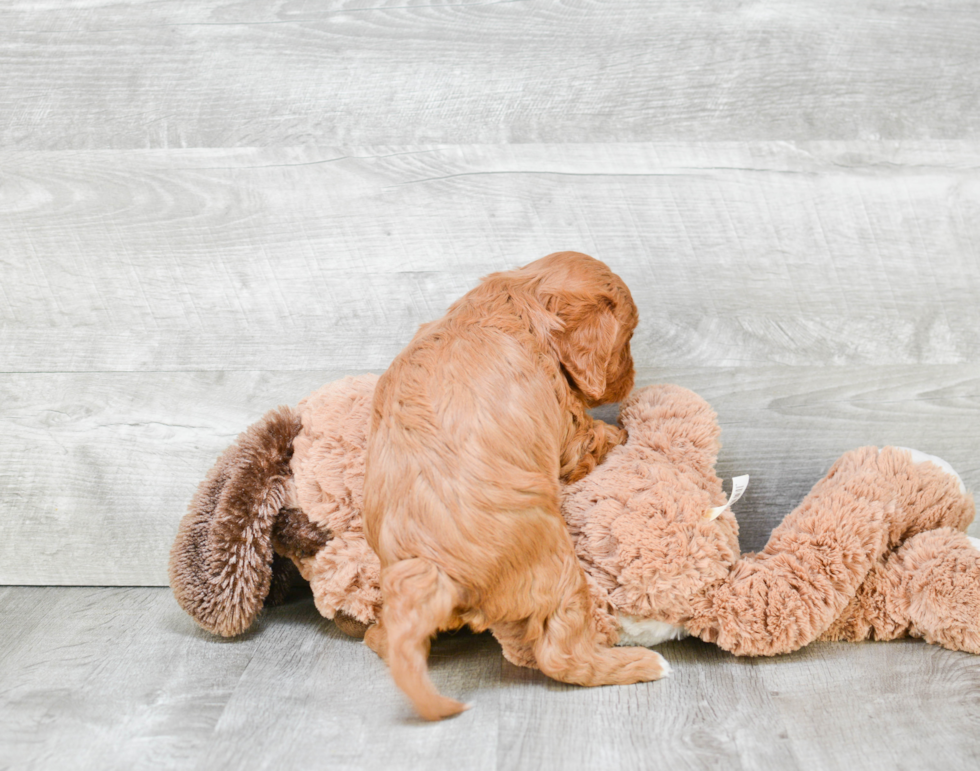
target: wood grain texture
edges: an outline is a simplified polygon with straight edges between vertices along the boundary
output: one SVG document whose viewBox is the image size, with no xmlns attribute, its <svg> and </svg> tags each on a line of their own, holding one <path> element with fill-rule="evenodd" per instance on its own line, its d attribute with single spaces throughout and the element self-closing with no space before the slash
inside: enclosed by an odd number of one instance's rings
<svg viewBox="0 0 980 771">
<path fill-rule="evenodd" d="M 738 659 L 702 642 L 689 640 L 657 646 L 673 667 L 670 677 L 658 683 L 624 688 L 578 689 L 549 681 L 542 673 L 504 665 L 503 680 L 519 686 L 507 690 L 500 706 L 501 766 L 548 769 L 608 767 L 690 769 L 874 769 L 968 767 L 980 757 L 980 743 L 970 722 L 980 709 L 975 689 L 980 682 L 980 663 L 965 653 L 954 662 L 947 651 L 909 641 L 893 644 L 814 644 L 794 654 L 767 659 Z"/>
<path fill-rule="evenodd" d="M 908 3 L 785 0 L 731 4 L 714 0 L 610 3 L 597 0 L 434 0 L 337 0 L 106 2 L 11 0 L 0 11 L 0 144 L 28 149 L 65 149 L 276 146 L 306 144 L 496 143 L 764 139 L 951 139 L 980 137 L 980 97 L 975 86 L 980 58 L 980 18 L 972 4 L 954 0 Z"/>
<path fill-rule="evenodd" d="M 167 585 L 166 565 L 177 524 L 193 493 L 221 451 L 262 414 L 281 403 L 293 404 L 327 380 L 320 373 L 215 373 L 51 374 L 0 377 L 0 424 L 5 435 L 0 445 L 0 539 L 9 539 L 3 550 L 13 561 L 0 571 L 0 584 Z"/>
<path fill-rule="evenodd" d="M 529 769 L 660 768 L 820 769 L 968 768 L 980 761 L 980 740 L 974 727 L 980 716 L 980 658 L 912 641 L 856 645 L 823 643 L 777 659 L 737 659 L 697 640 L 659 646 L 674 668 L 667 680 L 643 685 L 587 689 L 563 685 L 504 662 L 497 644 L 489 635 L 442 637 L 433 645 L 432 675 L 440 687 L 475 704 L 470 712 L 436 725 L 419 725 L 380 661 L 363 644 L 344 637 L 304 599 L 265 613 L 251 633 L 231 641 L 215 638 L 198 629 L 163 589 L 0 588 L 0 647 L 0 743 L 2 768 L 142 769 L 147 768 Z"/>
<path fill-rule="evenodd" d="M 750 473 L 753 481 L 736 508 L 743 548 L 755 549 L 843 451 L 862 444 L 906 444 L 948 459 L 974 491 L 980 490 L 980 17 L 971 1 L 473 0 L 6 0 L 0 4 L 0 584 L 161 585 L 176 526 L 193 491 L 221 450 L 262 413 L 343 375 L 384 369 L 421 322 L 435 317 L 482 276 L 564 248 L 595 253 L 625 276 L 639 304 L 638 383 L 678 382 L 709 398 L 723 425 L 722 476 Z M 980 659 L 917 643 L 820 645 L 774 660 L 738 660 L 695 641 L 661 647 L 675 669 L 665 682 L 625 688 L 576 689 L 506 664 L 491 637 L 469 635 L 435 641 L 431 670 L 440 689 L 476 704 L 471 712 L 436 726 L 420 726 L 376 657 L 322 619 L 308 599 L 270 611 L 240 640 L 220 641 L 197 629 L 164 588 L 0 587 L 0 770 L 185 768 L 490 769 L 662 768 L 811 770 L 980 767 Z"/>
<path fill-rule="evenodd" d="M 384 369 L 422 322 L 433 319 L 488 272 L 513 267 L 562 248 L 576 248 L 608 261 L 630 284 L 642 315 L 634 346 L 639 363 L 652 366 L 882 365 L 976 363 L 980 351 L 980 143 L 903 144 L 809 143 L 453 147 L 375 151 L 309 149 L 43 153 L 1 151 L 0 264 L 3 270 L 0 372 L 174 370 Z"/>
<path fill-rule="evenodd" d="M 0 584 L 165 585 L 168 551 L 189 499 L 218 455 L 244 428 L 277 404 L 293 404 L 320 385 L 348 373 L 340 371 L 250 372 L 21 374 L 0 376 L 0 512 Z M 842 453 L 856 446 L 895 444 L 920 449 L 950 461 L 972 491 L 980 489 L 980 365 L 921 365 L 909 367 L 639 369 L 637 383 L 676 382 L 703 394 L 717 410 L 723 431 L 718 471 L 725 478 L 748 473 L 753 481 L 736 507 L 743 549 L 755 550 Z"/>
<path fill-rule="evenodd" d="M 403 703 L 382 662 L 365 645 L 347 638 L 321 617 L 310 600 L 270 611 L 248 635 L 230 641 L 208 635 L 181 612 L 168 590 L 97 590 L 74 588 L 53 592 L 39 589 L 5 589 L 0 597 L 1 635 L 5 655 L 0 662 L 0 768 L 56 769 L 217 768 L 459 768 L 453 755 L 446 752 L 461 735 L 470 734 L 468 744 L 485 768 L 495 768 L 496 716 L 492 694 L 483 694 L 499 677 L 501 656 L 492 639 L 469 636 L 458 645 L 437 644 L 433 652 L 433 678 L 441 687 L 465 696 L 479 690 L 484 710 L 471 712 L 463 722 L 448 722 L 424 731 Z"/>
</svg>

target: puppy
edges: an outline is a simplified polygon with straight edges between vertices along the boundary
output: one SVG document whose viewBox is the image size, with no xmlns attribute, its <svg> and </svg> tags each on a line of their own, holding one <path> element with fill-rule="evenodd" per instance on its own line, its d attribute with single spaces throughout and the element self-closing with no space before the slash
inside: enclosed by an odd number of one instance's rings
<svg viewBox="0 0 980 771">
<path fill-rule="evenodd" d="M 620 429 L 590 418 L 585 408 L 624 398 L 632 388 L 634 375 L 629 343 L 639 316 L 627 286 L 605 264 L 583 254 L 562 251 L 518 269 L 490 275 L 449 309 L 442 319 L 423 325 L 376 385 L 366 457 L 364 521 L 367 540 L 381 559 L 382 621 L 368 632 L 367 643 L 387 659 L 396 684 L 407 694 L 422 717 L 432 720 L 454 715 L 467 707 L 437 693 L 427 674 L 429 639 L 439 631 L 467 625 L 478 631 L 491 628 L 511 662 L 536 666 L 556 680 L 590 686 L 655 680 L 665 671 L 660 655 L 643 648 L 606 648 L 590 627 L 588 590 L 559 509 L 559 483 L 584 477 L 626 435 Z"/>
</svg>

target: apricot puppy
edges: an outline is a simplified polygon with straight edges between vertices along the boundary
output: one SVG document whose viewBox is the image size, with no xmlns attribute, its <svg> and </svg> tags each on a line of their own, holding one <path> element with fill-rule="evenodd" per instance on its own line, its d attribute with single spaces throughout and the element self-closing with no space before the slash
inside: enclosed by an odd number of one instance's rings
<svg viewBox="0 0 980 771">
<path fill-rule="evenodd" d="M 377 382 L 366 455 L 364 522 L 368 542 L 381 558 L 382 621 L 368 632 L 367 644 L 386 657 L 396 684 L 407 694 L 422 717 L 433 720 L 456 714 L 467 707 L 436 692 L 426 669 L 430 639 L 436 632 L 468 625 L 478 632 L 491 627 L 511 662 L 535 665 L 556 680 L 589 686 L 657 680 L 666 668 L 660 655 L 642 648 L 603 647 L 589 624 L 590 601 L 585 578 L 559 510 L 559 483 L 584 477 L 625 435 L 620 429 L 590 418 L 585 408 L 624 398 L 633 386 L 634 373 L 629 343 L 639 316 L 627 286 L 605 264 L 583 254 L 562 251 L 518 269 L 490 275 L 449 309 L 444 317 L 423 326 Z"/>
</svg>

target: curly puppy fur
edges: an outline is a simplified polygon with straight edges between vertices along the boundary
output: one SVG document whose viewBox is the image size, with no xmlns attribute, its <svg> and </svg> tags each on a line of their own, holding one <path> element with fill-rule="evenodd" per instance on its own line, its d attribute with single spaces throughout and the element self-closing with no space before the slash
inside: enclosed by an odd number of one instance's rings
<svg viewBox="0 0 980 771">
<path fill-rule="evenodd" d="M 365 533 L 381 560 L 382 622 L 368 631 L 366 642 L 377 650 L 386 650 L 392 676 L 425 719 L 437 719 L 458 713 L 464 706 L 437 693 L 428 677 L 426 663 L 430 638 L 439 631 L 467 624 L 477 630 L 492 628 L 510 658 L 535 664 L 554 679 L 588 686 L 653 680 L 662 675 L 661 659 L 649 650 L 604 648 L 591 624 L 589 591 L 559 510 L 560 481 L 583 478 L 625 436 L 621 430 L 590 418 L 585 408 L 623 398 L 633 386 L 633 366 L 629 346 L 638 313 L 626 285 L 602 263 L 584 254 L 555 253 L 520 269 L 491 275 L 449 309 L 443 319 L 424 325 L 377 383 L 366 455 L 364 509 Z"/>
</svg>

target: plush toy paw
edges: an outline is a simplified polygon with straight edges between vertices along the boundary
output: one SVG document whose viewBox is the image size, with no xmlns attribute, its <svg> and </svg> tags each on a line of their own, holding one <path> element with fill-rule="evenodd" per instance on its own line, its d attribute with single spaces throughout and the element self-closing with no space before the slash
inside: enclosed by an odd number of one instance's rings
<svg viewBox="0 0 980 771">
<path fill-rule="evenodd" d="M 882 489 L 888 491 L 890 500 L 881 499 L 883 504 L 890 505 L 893 511 L 890 543 L 892 547 L 918 533 L 944 527 L 965 531 L 974 516 L 973 501 L 962 480 L 949 463 L 937 457 L 915 449 L 903 447 L 884 447 L 877 451 L 877 464 L 879 477 L 882 481 Z"/>
<path fill-rule="evenodd" d="M 353 616 L 343 611 L 337 611 L 333 619 L 336 627 L 344 634 L 355 639 L 363 639 L 368 631 L 373 626 L 359 620 Z"/>
<path fill-rule="evenodd" d="M 965 493 L 966 489 L 962 479 L 949 463 L 937 457 L 912 448 L 904 447 L 896 447 L 894 449 L 903 450 L 909 453 L 914 464 L 930 463 L 940 468 L 947 474 L 955 479 L 957 483 L 960 493 Z"/>
<path fill-rule="evenodd" d="M 887 606 L 907 611 L 912 635 L 953 650 L 961 650 L 980 655 L 980 552 L 977 539 L 972 539 L 957 531 L 945 528 L 917 535 L 902 547 L 888 564 L 890 583 L 898 588 L 898 599 Z"/>
</svg>

